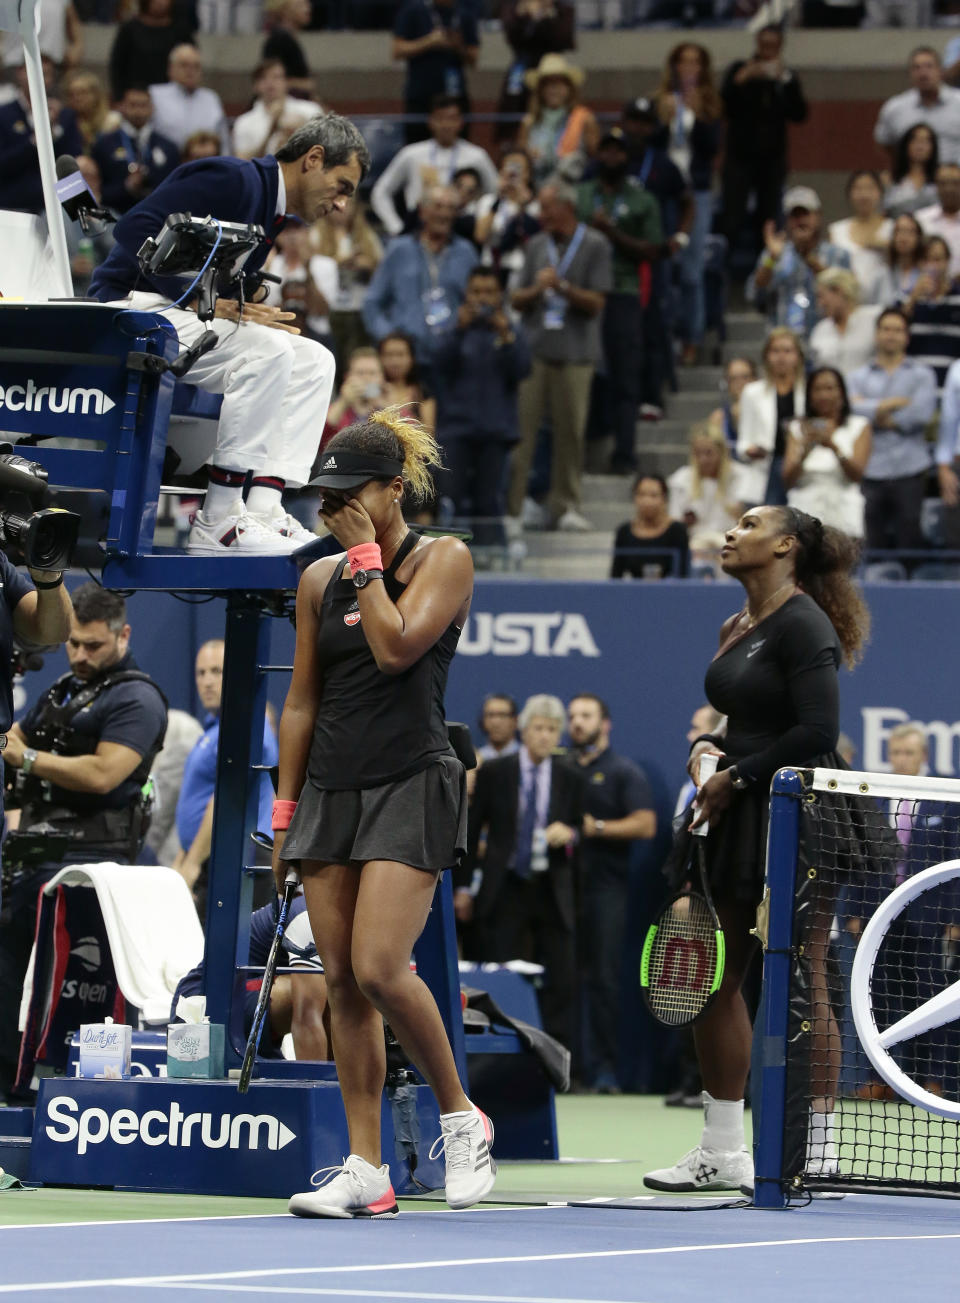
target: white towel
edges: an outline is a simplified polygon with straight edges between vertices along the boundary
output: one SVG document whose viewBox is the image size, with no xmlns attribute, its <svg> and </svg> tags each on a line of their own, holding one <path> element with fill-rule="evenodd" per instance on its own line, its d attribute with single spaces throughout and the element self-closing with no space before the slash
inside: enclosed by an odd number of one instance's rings
<svg viewBox="0 0 960 1303">
<path fill-rule="evenodd" d="M 141 1010 L 144 1023 L 168 1023 L 172 996 L 180 979 L 203 958 L 204 937 L 189 889 L 179 872 L 166 867 L 100 863 L 66 866 L 43 887 L 45 895 L 53 895 L 59 885 L 84 886 L 96 890 L 105 925 L 118 984 L 125 999 Z M 31 955 L 28 979 L 24 987 L 21 1020 L 29 1002 L 35 956 Z"/>
</svg>

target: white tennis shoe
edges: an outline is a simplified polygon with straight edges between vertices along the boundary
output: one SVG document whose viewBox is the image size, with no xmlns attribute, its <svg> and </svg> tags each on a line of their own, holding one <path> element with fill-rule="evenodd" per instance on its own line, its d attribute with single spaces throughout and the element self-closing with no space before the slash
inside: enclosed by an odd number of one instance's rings
<svg viewBox="0 0 960 1303">
<path fill-rule="evenodd" d="M 321 1169 L 311 1179 L 317 1189 L 292 1196 L 288 1204 L 288 1211 L 296 1216 L 318 1218 L 366 1218 L 381 1219 L 397 1217 L 399 1210 L 390 1179 L 388 1166 L 375 1167 L 358 1155 L 351 1154 L 341 1166 Z"/>
<path fill-rule="evenodd" d="M 429 1157 L 433 1161 L 443 1149 L 446 1164 L 445 1195 L 448 1205 L 454 1209 L 467 1208 L 478 1202 L 494 1185 L 497 1168 L 490 1151 L 494 1138 L 493 1122 L 482 1112 L 473 1105 L 470 1111 L 440 1114 L 441 1134 L 430 1149 Z"/>
<path fill-rule="evenodd" d="M 243 502 L 239 499 L 231 510 L 218 520 L 211 520 L 197 511 L 192 524 L 186 549 L 189 555 L 280 555 L 287 554 L 301 544 L 283 536 L 263 523 L 261 519 L 248 512 Z"/>
<path fill-rule="evenodd" d="M 644 1175 L 644 1185 L 653 1189 L 674 1192 L 737 1190 L 744 1186 L 753 1186 L 753 1161 L 750 1153 L 745 1147 L 734 1151 L 712 1150 L 697 1146 L 682 1157 L 673 1167 L 655 1170 Z"/>
<path fill-rule="evenodd" d="M 284 551 L 294 550 L 307 544 L 316 542 L 318 536 L 303 526 L 299 520 L 283 510 L 282 506 L 278 504 L 271 511 L 260 513 L 250 513 L 263 527 L 277 535 L 285 542 Z"/>
</svg>

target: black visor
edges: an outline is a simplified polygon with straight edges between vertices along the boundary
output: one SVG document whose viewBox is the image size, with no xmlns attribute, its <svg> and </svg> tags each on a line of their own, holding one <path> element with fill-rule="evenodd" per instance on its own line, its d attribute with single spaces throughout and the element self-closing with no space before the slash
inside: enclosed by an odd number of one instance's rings
<svg viewBox="0 0 960 1303">
<path fill-rule="evenodd" d="M 309 483 L 313 486 L 346 489 L 357 487 L 373 479 L 390 479 L 402 473 L 403 463 L 398 459 L 350 450 L 337 449 L 323 454 L 319 472 Z"/>
</svg>

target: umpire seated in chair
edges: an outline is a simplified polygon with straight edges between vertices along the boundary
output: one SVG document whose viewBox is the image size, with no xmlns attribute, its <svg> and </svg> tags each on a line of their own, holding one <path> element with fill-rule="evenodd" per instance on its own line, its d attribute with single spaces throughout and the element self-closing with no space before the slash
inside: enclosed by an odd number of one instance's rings
<svg viewBox="0 0 960 1303">
<path fill-rule="evenodd" d="M 18 1019 L 22 988 L 34 937 L 39 889 L 66 863 L 133 862 L 139 857 L 148 827 L 151 801 L 148 779 L 166 730 L 167 702 L 159 687 L 137 667 L 129 650 L 130 632 L 124 599 L 91 582 L 75 590 L 67 649 L 70 671 L 59 678 L 8 733 L 4 759 L 12 794 L 7 803 L 19 808 L 3 847 L 4 890 L 0 920 L 0 1100 L 11 1092 L 19 1051 Z"/>
<path fill-rule="evenodd" d="M 486 762 L 480 767 L 469 817 L 467 861 L 454 873 L 455 907 L 461 922 L 474 922 L 475 959 L 502 963 L 520 957 L 542 964 L 546 971 L 540 999 L 544 1030 L 573 1051 L 576 1026 L 575 875 L 578 830 L 582 821 L 582 776 L 556 749 L 567 717 L 563 703 L 554 696 L 539 693 L 526 701 L 519 718 L 522 745 L 516 753 Z M 479 887 L 473 895 L 473 876 L 478 868 Z M 484 834 L 487 839 L 482 859 L 478 851 Z"/>
</svg>

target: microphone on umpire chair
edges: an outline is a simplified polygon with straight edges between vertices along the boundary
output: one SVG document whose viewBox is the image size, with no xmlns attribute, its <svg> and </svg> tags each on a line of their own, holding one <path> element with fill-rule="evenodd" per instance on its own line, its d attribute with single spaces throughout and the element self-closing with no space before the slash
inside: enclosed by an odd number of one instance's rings
<svg viewBox="0 0 960 1303">
<path fill-rule="evenodd" d="M 84 233 L 89 235 L 91 228 L 91 219 L 106 223 L 112 223 L 117 220 L 110 211 L 99 206 L 80 169 L 75 157 L 68 155 L 63 155 L 56 159 L 57 182 L 56 186 L 57 196 L 67 216 L 72 220 L 78 220 Z"/>
</svg>

